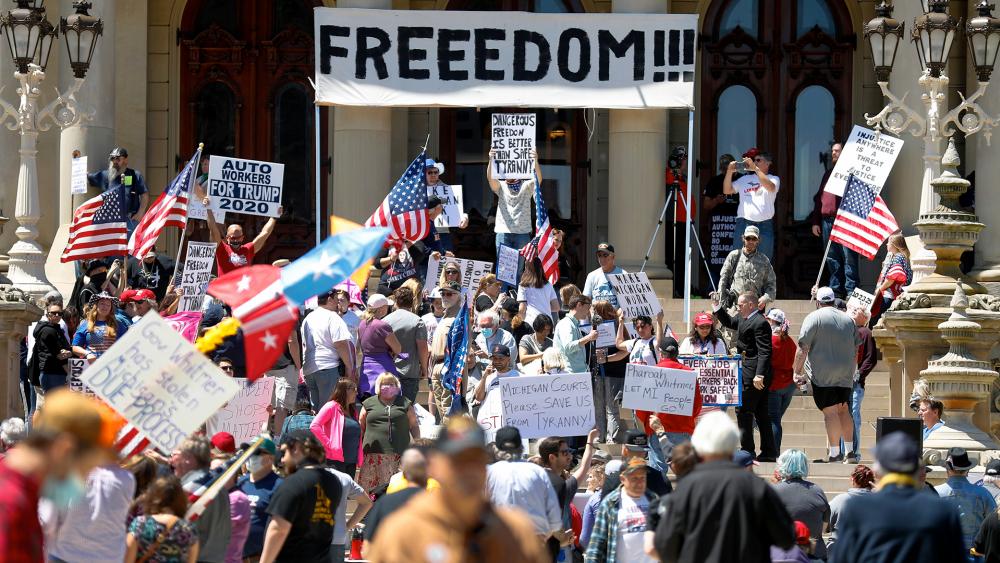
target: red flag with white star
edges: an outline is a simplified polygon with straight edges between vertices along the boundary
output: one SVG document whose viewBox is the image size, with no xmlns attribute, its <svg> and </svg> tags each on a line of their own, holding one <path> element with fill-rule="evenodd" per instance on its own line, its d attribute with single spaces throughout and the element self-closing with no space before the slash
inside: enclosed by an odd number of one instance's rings
<svg viewBox="0 0 1000 563">
<path fill-rule="evenodd" d="M 237 269 L 209 283 L 208 293 L 224 302 L 232 308 L 233 314 L 241 323 L 240 328 L 243 334 L 247 377 L 251 383 L 271 368 L 286 348 L 289 334 L 295 328 L 298 317 L 298 307 L 290 305 L 282 292 L 279 268 L 268 265 L 256 265 Z"/>
</svg>

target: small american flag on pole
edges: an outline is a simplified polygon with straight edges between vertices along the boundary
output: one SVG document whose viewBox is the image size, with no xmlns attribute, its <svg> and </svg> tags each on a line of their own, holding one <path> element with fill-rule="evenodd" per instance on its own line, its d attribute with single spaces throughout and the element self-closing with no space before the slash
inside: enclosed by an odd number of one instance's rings
<svg viewBox="0 0 1000 563">
<path fill-rule="evenodd" d="M 120 256 L 125 254 L 127 246 L 127 229 L 124 203 L 125 199 L 124 188 L 119 187 L 107 191 L 85 202 L 76 210 L 69 232 L 69 239 L 60 259 L 62 263 L 80 260 L 86 260 L 110 256 Z"/>
<path fill-rule="evenodd" d="M 878 196 L 875 187 L 860 180 L 854 176 L 850 176 L 831 231 L 830 239 L 865 256 L 870 260 L 874 258 L 882 244 L 894 233 L 900 230 L 894 217 L 880 196 Z"/>
<path fill-rule="evenodd" d="M 387 227 L 391 229 L 387 241 L 410 241 L 415 242 L 425 238 L 433 227 L 427 210 L 427 189 L 425 171 L 427 156 L 423 150 L 411 163 L 381 204 L 364 224 L 368 227 Z"/>
<path fill-rule="evenodd" d="M 138 258 L 144 257 L 154 246 L 159 235 L 165 227 L 173 226 L 183 230 L 186 225 L 188 201 L 196 171 L 200 162 L 203 147 L 201 144 L 194 155 L 143 216 L 133 233 L 128 243 L 128 250 L 130 254 Z"/>
<path fill-rule="evenodd" d="M 540 187 L 536 177 L 535 182 L 536 236 L 520 250 L 520 254 L 529 262 L 537 257 L 540 261 L 546 278 L 550 283 L 555 284 L 559 278 L 558 252 L 556 248 L 552 229 Z"/>
</svg>

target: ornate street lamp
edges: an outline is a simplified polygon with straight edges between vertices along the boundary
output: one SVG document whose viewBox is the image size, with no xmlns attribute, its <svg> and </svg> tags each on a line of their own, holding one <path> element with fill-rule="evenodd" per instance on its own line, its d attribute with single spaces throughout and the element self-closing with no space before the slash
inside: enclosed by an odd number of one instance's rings
<svg viewBox="0 0 1000 563">
<path fill-rule="evenodd" d="M 981 0 L 977 6 L 978 16 L 968 20 L 966 27 L 966 35 L 969 47 L 979 82 L 989 82 L 991 74 L 995 65 L 1000 47 L 1000 18 L 994 18 L 991 12 L 995 6 L 990 4 L 985 0 Z"/>
<path fill-rule="evenodd" d="M 876 80 L 880 82 L 887 82 L 893 66 L 897 49 L 903 34 L 904 27 L 902 23 L 892 18 L 893 6 L 883 0 L 876 10 L 876 17 L 865 25 L 864 33 L 870 47 L 874 61 Z"/>
<path fill-rule="evenodd" d="M 18 82 L 19 105 L 16 107 L 0 98 L 0 123 L 20 134 L 20 158 L 16 200 L 17 240 L 9 251 L 8 278 L 13 285 L 36 297 L 53 289 L 44 272 L 45 252 L 37 241 L 38 231 L 36 224 L 40 218 L 36 155 L 37 135 L 55 126 L 65 128 L 91 118 L 93 114 L 80 108 L 74 96 L 82 85 L 98 39 L 103 30 L 103 21 L 88 14 L 89 2 L 77 0 L 73 3 L 76 13 L 61 19 L 59 30 L 45 18 L 44 0 L 15 0 L 16 7 L 0 15 L 0 29 L 6 36 L 12 59 L 17 69 L 15 76 Z M 70 88 L 43 107 L 39 108 L 40 86 L 45 77 L 45 72 L 53 44 L 60 29 L 65 37 L 71 65 L 75 78 Z"/>
<path fill-rule="evenodd" d="M 929 5 L 930 11 L 923 14 L 915 19 L 912 35 L 922 67 L 928 70 L 933 77 L 939 77 L 946 66 L 948 57 L 955 34 L 959 27 L 960 21 L 947 13 L 948 0 L 930 0 Z"/>
</svg>

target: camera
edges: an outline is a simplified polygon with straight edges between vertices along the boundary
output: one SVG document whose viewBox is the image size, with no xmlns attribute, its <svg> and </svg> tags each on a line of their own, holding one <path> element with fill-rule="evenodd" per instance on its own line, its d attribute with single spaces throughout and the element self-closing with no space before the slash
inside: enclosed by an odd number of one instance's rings
<svg viewBox="0 0 1000 563">
<path fill-rule="evenodd" d="M 737 173 L 744 174 L 750 171 L 745 162 L 741 161 L 737 161 L 735 166 L 735 170 Z"/>
<path fill-rule="evenodd" d="M 673 170 L 676 170 L 682 167 L 682 162 L 687 156 L 687 150 L 682 146 L 676 146 L 671 152 L 668 158 L 668 167 Z"/>
</svg>

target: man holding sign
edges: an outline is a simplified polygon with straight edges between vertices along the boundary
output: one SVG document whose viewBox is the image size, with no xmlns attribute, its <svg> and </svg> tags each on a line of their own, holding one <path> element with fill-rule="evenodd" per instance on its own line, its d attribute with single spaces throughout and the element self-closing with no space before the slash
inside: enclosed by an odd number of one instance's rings
<svg viewBox="0 0 1000 563">
<path fill-rule="evenodd" d="M 532 229 L 531 204 L 535 189 L 535 181 L 542 183 L 542 176 L 535 148 L 531 148 L 530 154 L 534 165 L 534 179 L 527 180 L 507 178 L 502 182 L 491 174 L 495 167 L 496 149 L 490 149 L 487 177 L 490 188 L 498 198 L 495 225 L 496 238 L 495 242 L 497 255 L 501 245 L 520 249 L 530 242 Z"/>
<path fill-rule="evenodd" d="M 217 275 L 221 276 L 236 269 L 252 264 L 255 254 L 259 252 L 273 232 L 276 222 L 276 217 L 269 218 L 260 232 L 251 243 L 246 243 L 242 225 L 233 223 L 228 226 L 224 239 L 215 221 L 209 198 L 205 197 L 203 204 L 207 210 L 207 218 L 211 240 L 219 245 L 216 252 Z M 283 208 L 279 205 L 278 210 L 279 217 L 283 212 Z"/>
<path fill-rule="evenodd" d="M 434 196 L 440 199 L 447 208 L 452 204 L 451 199 L 455 199 L 454 206 L 460 217 L 457 226 L 460 230 L 468 227 L 468 215 L 461 207 L 462 200 L 460 190 L 457 194 L 449 185 L 440 180 L 440 176 L 444 174 L 445 170 L 444 164 L 427 158 L 425 170 L 428 197 Z M 450 251 L 454 249 L 450 231 L 451 225 L 441 225 L 442 221 L 435 221 L 435 227 L 438 233 L 442 252 Z M 443 222 L 450 222 L 452 213 L 446 209 L 446 216 Z"/>
</svg>

